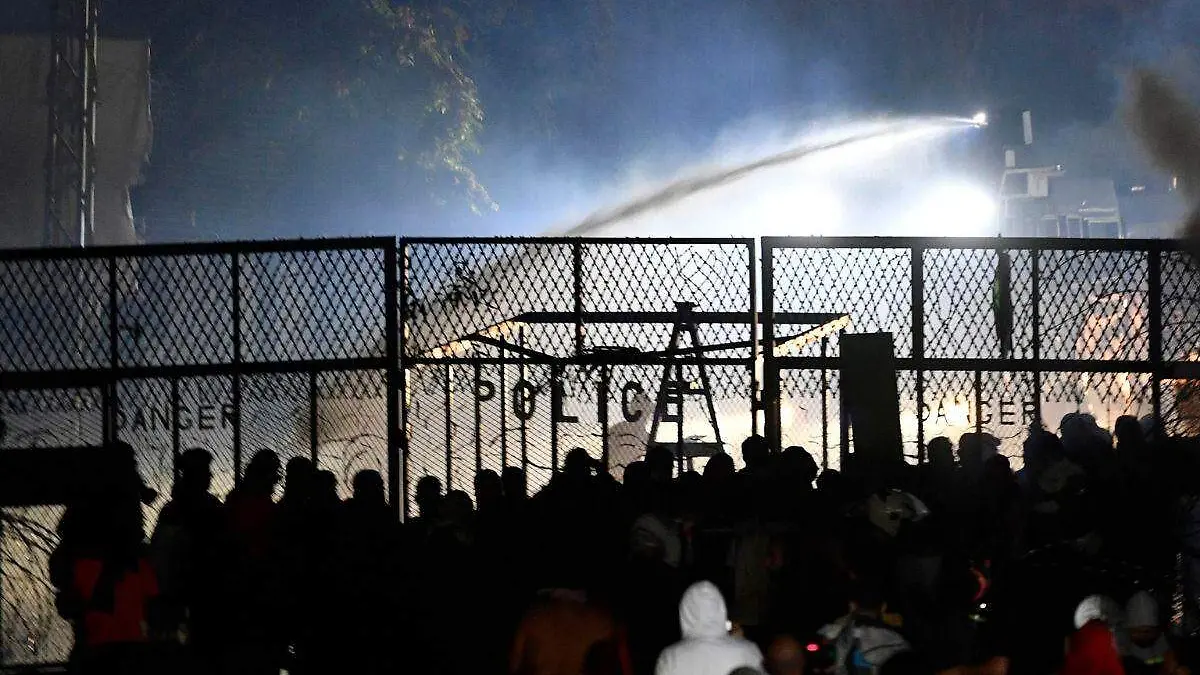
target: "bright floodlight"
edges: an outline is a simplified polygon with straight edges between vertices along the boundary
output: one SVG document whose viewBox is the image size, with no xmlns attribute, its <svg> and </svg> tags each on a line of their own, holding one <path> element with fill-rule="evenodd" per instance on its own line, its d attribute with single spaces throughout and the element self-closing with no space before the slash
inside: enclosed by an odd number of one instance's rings
<svg viewBox="0 0 1200 675">
<path fill-rule="evenodd" d="M 907 224 L 911 229 L 922 234 L 937 236 L 987 236 L 994 227 L 997 210 L 996 202 L 988 192 L 982 188 L 966 182 L 952 181 L 937 184 L 922 197 L 908 217 Z"/>
<path fill-rule="evenodd" d="M 983 127 L 988 125 L 988 114 L 984 111 L 980 111 L 975 114 L 972 118 L 972 123 L 978 126 Z"/>
</svg>

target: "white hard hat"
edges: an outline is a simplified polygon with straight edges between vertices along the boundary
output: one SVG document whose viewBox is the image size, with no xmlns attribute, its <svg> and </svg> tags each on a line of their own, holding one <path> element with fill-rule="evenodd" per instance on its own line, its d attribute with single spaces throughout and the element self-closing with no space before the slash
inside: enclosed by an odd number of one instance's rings
<svg viewBox="0 0 1200 675">
<path fill-rule="evenodd" d="M 1155 627 L 1159 626 L 1158 604 L 1150 593 L 1142 590 L 1132 596 L 1126 605 L 1126 624 L 1130 627 Z"/>
<path fill-rule="evenodd" d="M 1074 624 L 1077 630 L 1093 620 L 1099 620 L 1111 626 L 1119 622 L 1122 612 L 1120 606 L 1111 598 L 1101 595 L 1092 595 L 1085 598 L 1078 606 L 1074 615 Z"/>
</svg>

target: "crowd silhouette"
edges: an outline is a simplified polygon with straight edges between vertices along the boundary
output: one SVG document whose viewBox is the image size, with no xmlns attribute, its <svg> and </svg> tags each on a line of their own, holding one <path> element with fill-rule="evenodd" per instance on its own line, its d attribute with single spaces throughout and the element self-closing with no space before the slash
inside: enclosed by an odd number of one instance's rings
<svg viewBox="0 0 1200 675">
<path fill-rule="evenodd" d="M 908 674 L 999 675 L 1186 675 L 1200 557 L 1196 552 L 1194 454 L 1187 442 L 1161 436 L 1152 422 L 1122 417 L 1111 436 L 1085 414 L 1064 417 L 1058 434 L 1032 427 L 1023 445 L 1023 469 L 1013 472 L 996 439 L 984 433 L 930 440 L 924 465 L 871 466 L 852 454 L 838 471 L 823 471 L 803 448 L 773 449 L 757 435 L 743 442 L 741 468 L 725 453 L 709 459 L 701 472 L 680 471 L 674 455 L 659 445 L 626 467 L 619 483 L 582 449 L 572 449 L 546 488 L 531 496 L 521 468 L 479 472 L 472 496 L 424 476 L 415 486 L 416 515 L 401 525 L 375 470 L 354 475 L 352 497 L 340 501 L 334 475 L 299 457 L 282 465 L 273 451 L 257 452 L 223 503 L 211 494 L 210 453 L 194 448 L 179 456 L 175 484 L 146 541 L 141 510 L 153 497 L 139 479 L 131 448 L 118 446 L 105 489 L 68 507 L 58 528 L 62 539 L 50 562 L 59 611 L 76 629 L 71 666 L 79 673 L 376 673 L 557 675 Z"/>
</svg>

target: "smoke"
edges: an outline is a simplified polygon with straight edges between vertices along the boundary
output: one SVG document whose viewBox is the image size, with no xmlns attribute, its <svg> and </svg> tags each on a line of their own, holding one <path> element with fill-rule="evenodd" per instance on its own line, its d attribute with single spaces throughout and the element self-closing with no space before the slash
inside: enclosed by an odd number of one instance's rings
<svg viewBox="0 0 1200 675">
<path fill-rule="evenodd" d="M 1127 122 L 1149 156 L 1158 167 L 1180 181 L 1182 192 L 1190 205 L 1189 216 L 1181 231 L 1181 235 L 1190 245 L 1195 253 L 1200 253 L 1200 110 L 1163 76 L 1149 70 L 1141 70 L 1131 74 L 1131 95 L 1126 112 Z"/>
<path fill-rule="evenodd" d="M 1001 154 L 974 135 L 904 145 L 866 159 L 847 153 L 832 166 L 816 161 L 782 166 L 673 202 L 682 193 L 743 163 L 848 134 L 863 125 L 847 124 L 895 107 L 965 115 L 964 99 L 981 108 L 1008 106 L 1033 109 L 1039 149 L 1052 162 L 1066 165 L 1071 175 L 1113 177 L 1118 184 L 1145 182 L 1155 171 L 1115 108 L 1122 97 L 1119 73 L 1143 62 L 1169 73 L 1185 92 L 1200 82 L 1192 41 L 1200 14 L 1195 2 L 1154 0 L 1110 20 L 1096 13 L 1081 21 L 1059 9 L 1039 9 L 1032 18 L 998 17 L 986 41 L 995 48 L 978 52 L 979 89 L 940 98 L 901 84 L 896 76 L 911 48 L 877 42 L 851 46 L 811 33 L 811 21 L 783 27 L 748 20 L 738 31 L 722 32 L 720 49 L 705 40 L 714 12 L 697 10 L 677 31 L 669 27 L 650 36 L 621 35 L 632 46 L 618 58 L 617 77 L 600 102 L 568 86 L 589 113 L 576 116 L 560 97 L 553 144 L 532 151 L 539 141 L 497 129 L 484 145 L 498 168 L 483 172 L 502 210 L 479 224 L 488 231 L 529 234 L 569 231 L 574 224 L 585 223 L 584 231 L 629 235 L 995 234 L 995 229 L 949 232 L 939 223 L 920 223 L 907 217 L 936 182 L 957 177 L 991 191 L 997 185 Z M 931 46 L 926 80 L 936 81 L 954 70 L 949 55 Z M 974 144 L 993 164 L 985 174 L 974 164 L 963 178 L 960 146 Z M 860 10 L 836 10 L 826 2 L 827 23 L 851 27 L 863 23 Z M 1065 30 L 1061 47 L 1048 51 L 1038 31 L 1053 25 Z M 719 54 L 719 59 L 695 59 L 694 43 L 703 53 Z M 578 116 L 593 126 L 572 129 L 568 122 Z M 617 229 L 598 225 L 632 215 Z M 640 50 L 643 40 L 656 43 L 656 51 Z M 894 68 L 883 62 L 885 53 L 897 57 Z M 936 19 L 914 19 L 914 26 Z"/>
</svg>

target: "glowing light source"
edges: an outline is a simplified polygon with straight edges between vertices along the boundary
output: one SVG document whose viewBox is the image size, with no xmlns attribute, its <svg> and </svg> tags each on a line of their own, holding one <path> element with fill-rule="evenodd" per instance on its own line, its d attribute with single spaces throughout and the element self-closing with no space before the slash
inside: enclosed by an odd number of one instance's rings
<svg viewBox="0 0 1200 675">
<path fill-rule="evenodd" d="M 971 119 L 973 123 L 978 126 L 983 127 L 988 125 L 988 114 L 984 111 L 977 112 Z"/>
<path fill-rule="evenodd" d="M 908 214 L 909 227 L 923 233 L 939 236 L 981 236 L 995 233 L 989 231 L 994 224 L 998 208 L 995 201 L 987 191 L 969 183 L 953 181 L 937 184 L 915 203 L 915 208 Z"/>
</svg>

